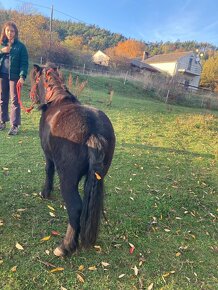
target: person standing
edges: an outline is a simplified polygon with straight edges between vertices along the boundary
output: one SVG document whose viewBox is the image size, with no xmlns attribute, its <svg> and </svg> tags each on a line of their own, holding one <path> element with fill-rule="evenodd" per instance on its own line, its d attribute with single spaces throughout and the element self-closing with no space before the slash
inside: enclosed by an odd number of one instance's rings
<svg viewBox="0 0 218 290">
<path fill-rule="evenodd" d="M 3 26 L 0 38 L 0 131 L 6 129 L 6 122 L 10 120 L 11 127 L 8 133 L 10 135 L 17 135 L 19 126 L 21 125 L 21 110 L 18 98 L 16 86 L 19 81 L 22 86 L 26 78 L 28 70 L 28 53 L 26 47 L 18 38 L 18 30 L 16 24 L 11 21 L 7 21 Z M 10 112 L 10 119 L 9 116 L 9 100 L 11 101 Z"/>
</svg>

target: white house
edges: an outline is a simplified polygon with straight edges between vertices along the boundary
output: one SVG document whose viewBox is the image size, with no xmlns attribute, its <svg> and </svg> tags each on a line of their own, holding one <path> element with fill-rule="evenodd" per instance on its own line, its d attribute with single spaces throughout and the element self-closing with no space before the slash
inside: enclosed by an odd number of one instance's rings
<svg viewBox="0 0 218 290">
<path fill-rule="evenodd" d="M 181 83 L 182 83 L 187 87 L 191 89 L 198 89 L 202 68 L 199 57 L 195 53 L 191 52 L 176 52 L 174 53 L 155 55 L 155 56 L 142 59 L 141 61 L 155 68 L 160 71 L 164 72 L 172 76 L 178 76 Z"/>
<path fill-rule="evenodd" d="M 99 50 L 93 55 L 92 60 L 96 65 L 99 65 L 107 67 L 109 65 L 110 57 L 108 56 L 100 50 Z"/>
</svg>

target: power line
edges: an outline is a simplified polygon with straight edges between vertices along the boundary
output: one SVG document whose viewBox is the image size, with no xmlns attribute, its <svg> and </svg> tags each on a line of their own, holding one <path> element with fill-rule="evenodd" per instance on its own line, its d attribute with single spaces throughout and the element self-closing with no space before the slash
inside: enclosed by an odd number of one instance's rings
<svg viewBox="0 0 218 290">
<path fill-rule="evenodd" d="M 58 10 L 53 8 L 53 11 L 57 12 L 71 18 L 72 19 L 77 20 L 75 21 L 81 22 L 85 24 L 90 25 L 90 24 L 82 20 L 72 16 L 72 15 L 67 14 Z M 28 2 L 20 0 L 15 0 L 18 2 L 20 2 L 26 4 L 31 4 L 33 6 L 39 7 L 51 10 L 51 7 L 49 7 L 37 4 L 30 2 Z"/>
</svg>

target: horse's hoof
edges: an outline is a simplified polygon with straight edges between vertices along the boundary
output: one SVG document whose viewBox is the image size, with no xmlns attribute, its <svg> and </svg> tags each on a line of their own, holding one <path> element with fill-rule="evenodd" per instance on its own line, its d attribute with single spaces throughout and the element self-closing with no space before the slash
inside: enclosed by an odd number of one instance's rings
<svg viewBox="0 0 218 290">
<path fill-rule="evenodd" d="M 43 192 L 39 192 L 39 196 L 43 199 L 51 199 L 49 194 L 46 193 L 42 191 Z"/>
<path fill-rule="evenodd" d="M 63 257 L 66 256 L 65 250 L 64 252 L 60 247 L 57 247 L 53 252 L 55 256 L 59 257 Z"/>
<path fill-rule="evenodd" d="M 44 198 L 43 194 L 41 193 L 43 192 L 39 192 L 39 196 L 42 198 Z"/>
</svg>

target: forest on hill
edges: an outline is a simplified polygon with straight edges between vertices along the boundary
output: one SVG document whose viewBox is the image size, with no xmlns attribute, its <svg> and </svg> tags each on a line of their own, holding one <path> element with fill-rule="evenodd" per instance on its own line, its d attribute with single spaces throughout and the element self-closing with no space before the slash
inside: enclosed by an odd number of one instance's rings
<svg viewBox="0 0 218 290">
<path fill-rule="evenodd" d="M 21 7 L 19 11 L 15 10 L 0 10 L 0 28 L 5 21 L 10 20 L 15 21 L 19 29 L 19 37 L 27 46 L 29 53 L 31 59 L 36 61 L 48 59 L 59 63 L 74 66 L 79 66 L 85 63 L 87 67 L 92 65 L 92 56 L 98 49 L 104 52 L 110 57 L 111 65 L 114 69 L 128 69 L 129 64 L 131 59 L 142 56 L 144 50 L 151 56 L 158 54 L 168 53 L 182 51 L 195 51 L 197 48 L 202 54 L 203 71 L 202 76 L 201 85 L 210 88 L 214 90 L 218 90 L 218 48 L 212 44 L 205 42 L 187 41 L 183 42 L 179 40 L 175 42 L 145 42 L 140 40 L 132 39 L 128 39 L 120 34 L 114 33 L 94 25 L 88 25 L 78 22 L 53 20 L 51 29 L 50 19 L 40 14 L 36 11 L 29 11 Z"/>
</svg>

